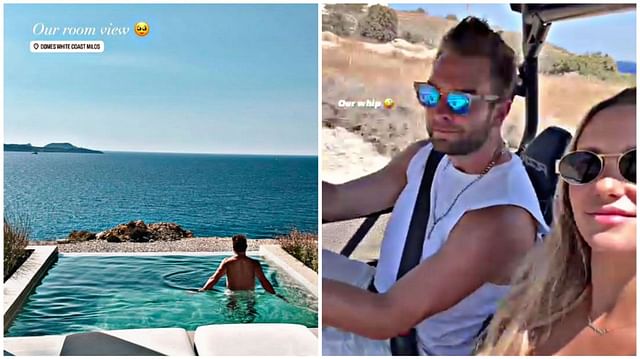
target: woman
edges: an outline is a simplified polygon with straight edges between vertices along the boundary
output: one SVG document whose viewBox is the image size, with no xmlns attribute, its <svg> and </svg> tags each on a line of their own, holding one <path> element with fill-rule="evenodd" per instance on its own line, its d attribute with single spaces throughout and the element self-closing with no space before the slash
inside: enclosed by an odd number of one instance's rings
<svg viewBox="0 0 640 359">
<path fill-rule="evenodd" d="M 489 326 L 487 336 L 478 354 L 483 355 L 635 355 L 636 341 L 636 155 L 636 88 L 630 88 L 594 106 L 581 123 L 569 151 L 560 161 L 558 167 L 560 176 L 554 228 L 543 244 L 530 254 L 514 279 L 513 289 Z"/>
</svg>

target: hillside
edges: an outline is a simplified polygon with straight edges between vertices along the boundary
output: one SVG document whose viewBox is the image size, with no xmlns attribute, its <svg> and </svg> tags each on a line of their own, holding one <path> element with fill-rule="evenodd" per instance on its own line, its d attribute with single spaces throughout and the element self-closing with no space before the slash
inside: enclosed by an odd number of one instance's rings
<svg viewBox="0 0 640 359">
<path fill-rule="evenodd" d="M 458 21 L 430 15 L 420 12 L 396 11 L 398 21 L 398 37 L 403 38 L 408 41 L 423 44 L 429 48 L 437 48 L 443 35 L 451 28 L 456 25 Z M 325 20 L 329 14 L 333 12 L 339 13 L 345 17 L 348 24 L 347 29 L 349 33 L 348 37 L 362 41 L 372 41 L 360 37 L 357 31 L 357 24 L 361 22 L 366 16 L 366 12 L 357 10 L 357 6 L 350 7 L 338 6 L 330 7 L 329 5 L 324 16 Z M 514 32 L 502 32 L 503 38 L 516 52 L 521 59 L 522 55 L 521 46 L 521 34 Z M 549 56 L 567 54 L 567 51 L 551 44 L 545 43 L 540 57 L 541 61 Z M 323 30 L 332 30 L 325 27 Z M 346 34 L 336 33 L 343 36 Z"/>
</svg>

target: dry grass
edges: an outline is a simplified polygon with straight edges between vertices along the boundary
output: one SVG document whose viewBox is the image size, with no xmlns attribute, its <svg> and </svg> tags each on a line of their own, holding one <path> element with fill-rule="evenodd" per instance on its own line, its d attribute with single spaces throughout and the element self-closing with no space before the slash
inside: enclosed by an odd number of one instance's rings
<svg viewBox="0 0 640 359">
<path fill-rule="evenodd" d="M 540 80 L 540 91 L 541 117 L 547 119 L 556 119 L 561 123 L 571 126 L 575 126 L 594 104 L 621 91 L 626 86 L 620 83 L 610 83 L 596 79 L 591 79 L 577 75 L 567 75 L 563 76 L 542 76 Z"/>
<path fill-rule="evenodd" d="M 5 282 L 24 261 L 28 256 L 28 252 L 25 247 L 29 244 L 30 228 L 28 218 L 24 217 L 7 218 L 5 215 L 4 222 L 4 269 L 3 273 Z"/>
<path fill-rule="evenodd" d="M 283 249 L 310 268 L 317 272 L 318 270 L 318 239 L 316 234 L 304 233 L 295 229 L 285 236 L 276 238 Z"/>
<path fill-rule="evenodd" d="M 324 47 L 323 52 L 323 124 L 328 127 L 340 126 L 360 135 L 367 141 L 373 143 L 381 154 L 392 155 L 418 139 L 427 137 L 424 121 L 424 110 L 416 101 L 412 85 L 413 81 L 427 79 L 431 71 L 432 60 L 422 60 L 404 56 L 398 51 L 387 54 L 372 51 L 365 48 L 360 41 L 340 38 L 333 47 Z M 624 83 L 606 82 L 572 74 L 561 76 L 540 75 L 540 115 L 539 132 L 550 125 L 561 126 L 572 131 L 591 106 L 603 99 L 613 95 L 625 87 Z M 515 145 L 519 143 L 524 127 L 524 99 L 517 98 L 503 128 L 504 136 L 510 144 Z M 376 99 L 381 101 L 388 97 L 392 98 L 396 104 L 395 109 L 341 108 L 337 107 L 339 99 L 352 100 Z M 416 17 L 425 16 L 416 13 Z"/>
<path fill-rule="evenodd" d="M 405 30 L 424 37 L 426 46 L 437 47 L 445 33 L 459 22 L 436 16 L 431 16 L 413 12 L 396 11 L 398 18 L 398 33 L 402 34 Z M 521 48 L 522 38 L 521 33 L 517 32 L 502 31 L 493 24 L 490 24 L 495 30 L 501 32 L 503 40 L 515 51 L 520 61 L 522 58 L 522 52 Z M 566 53 L 566 50 L 560 48 L 549 43 L 545 43 L 540 55 L 541 61 L 546 63 L 547 59 Z"/>
<path fill-rule="evenodd" d="M 423 125 L 423 110 L 416 104 L 411 81 L 418 79 L 426 79 L 426 75 L 431 71 L 431 62 L 403 56 L 398 51 L 388 55 L 376 53 L 365 49 L 360 42 L 342 39 L 339 47 L 323 49 L 323 124 L 329 127 L 338 126 L 359 134 L 368 141 L 374 144 L 381 154 L 392 154 L 405 147 L 409 143 L 427 135 Z M 341 108 L 337 106 L 339 99 L 356 100 L 375 99 L 382 101 L 386 98 L 392 98 L 396 105 L 392 110 L 363 108 Z"/>
</svg>

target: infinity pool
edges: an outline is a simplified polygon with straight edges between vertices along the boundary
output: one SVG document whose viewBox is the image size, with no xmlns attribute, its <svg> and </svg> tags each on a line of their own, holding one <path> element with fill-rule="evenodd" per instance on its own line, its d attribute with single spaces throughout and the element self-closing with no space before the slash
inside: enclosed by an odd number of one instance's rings
<svg viewBox="0 0 640 359">
<path fill-rule="evenodd" d="M 4 336 L 28 336 L 64 334 L 100 330 L 143 328 L 178 327 L 190 330 L 202 325 L 228 323 L 293 323 L 317 328 L 317 298 L 290 278 L 279 268 L 270 266 L 259 256 L 250 256 L 261 261 L 265 273 L 277 292 L 285 297 L 287 301 L 267 293 L 257 282 L 255 292 L 243 292 L 233 293 L 225 290 L 226 284 L 224 277 L 212 291 L 202 292 L 190 291 L 202 286 L 225 257 L 221 255 L 211 256 L 156 255 L 128 256 L 92 256 L 60 255 L 58 262 L 53 266 L 29 298 L 16 318 L 6 332 Z"/>
</svg>

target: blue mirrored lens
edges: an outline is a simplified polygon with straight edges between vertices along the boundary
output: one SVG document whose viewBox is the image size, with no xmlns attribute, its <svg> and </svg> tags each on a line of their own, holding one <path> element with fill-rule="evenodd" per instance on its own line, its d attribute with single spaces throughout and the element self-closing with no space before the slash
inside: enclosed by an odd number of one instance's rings
<svg viewBox="0 0 640 359">
<path fill-rule="evenodd" d="M 440 94 L 436 88 L 426 85 L 424 85 L 419 87 L 418 93 L 420 102 L 427 107 L 436 107 L 440 99 Z"/>
<path fill-rule="evenodd" d="M 456 114 L 464 114 L 468 113 L 471 101 L 469 97 L 465 94 L 459 93 L 450 93 L 447 97 L 447 102 L 452 111 Z"/>
</svg>

